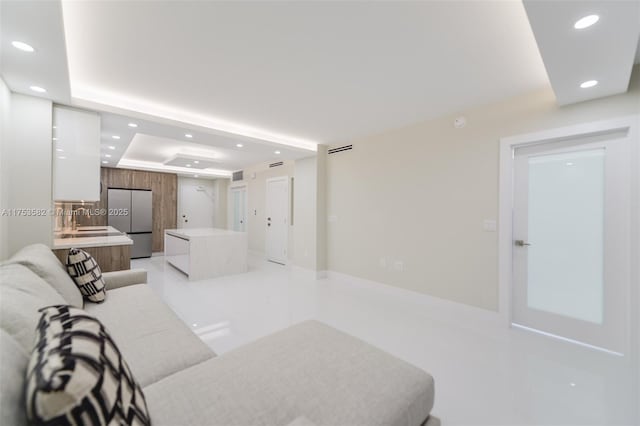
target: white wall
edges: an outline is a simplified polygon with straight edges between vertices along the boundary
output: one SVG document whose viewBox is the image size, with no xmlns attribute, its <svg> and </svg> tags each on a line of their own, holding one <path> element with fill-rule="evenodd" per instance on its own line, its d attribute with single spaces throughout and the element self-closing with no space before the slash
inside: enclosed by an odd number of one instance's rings
<svg viewBox="0 0 640 426">
<path fill-rule="evenodd" d="M 214 215 L 214 219 L 215 221 L 214 226 L 217 228 L 226 229 L 228 228 L 227 217 L 228 194 L 228 190 L 230 179 L 217 179 L 214 181 L 217 200 L 216 211 Z"/>
<path fill-rule="evenodd" d="M 269 168 L 267 163 L 255 165 L 244 169 L 244 180 L 230 183 L 229 187 L 240 185 L 247 185 L 247 205 L 247 230 L 250 250 L 259 253 L 265 253 L 266 219 L 265 215 L 266 201 L 266 180 L 275 177 L 287 176 L 290 182 L 293 177 L 293 187 L 290 193 L 290 200 L 291 204 L 289 210 L 293 220 L 289 221 L 288 244 L 288 258 L 294 265 L 311 270 L 323 270 L 325 256 L 324 233 L 323 229 L 325 213 L 324 204 L 319 204 L 319 197 L 323 202 L 325 185 L 324 166 L 325 161 L 322 157 L 322 150 L 319 155 L 293 161 L 285 161 L 283 166 Z M 318 234 L 319 228 L 323 234 Z"/>
<path fill-rule="evenodd" d="M 1 186 L 8 185 L 8 190 L 2 208 L 17 209 L 36 209 L 45 212 L 52 208 L 52 102 L 47 100 L 13 93 L 10 100 L 8 133 L 3 134 L 2 155 L 4 159 L 0 173 Z M 51 244 L 53 219 L 49 214 L 33 216 L 20 215 L 7 217 L 6 249 L 9 256 L 28 244 L 37 243 Z"/>
<path fill-rule="evenodd" d="M 285 160 L 283 165 L 269 169 L 269 163 L 258 164 L 244 169 L 243 181 L 232 182 L 230 186 L 241 184 L 247 184 L 247 227 L 249 246 L 249 250 L 259 253 L 265 253 L 266 218 L 265 214 L 266 202 L 266 180 L 270 178 L 286 176 L 290 178 L 294 175 L 294 162 Z M 290 258 L 293 251 L 293 231 L 290 225 L 288 235 L 288 246 L 287 253 Z"/>
<path fill-rule="evenodd" d="M 293 235 L 294 233 L 293 261 L 295 265 L 305 268 L 315 270 L 317 253 L 316 248 L 317 243 L 316 230 L 317 217 L 316 210 L 317 188 L 317 159 L 315 156 L 295 161 L 294 176 L 294 194 L 293 198 L 294 208 Z"/>
<path fill-rule="evenodd" d="M 640 75 L 636 66 L 629 93 L 559 108 L 550 89 L 540 91 L 357 140 L 345 142 L 354 144 L 354 150 L 327 156 L 327 248 L 329 269 L 494 311 L 498 309 L 498 248 L 497 233 L 483 231 L 483 219 L 497 219 L 499 141 L 501 137 L 626 115 L 640 112 Z M 454 118 L 464 114 L 468 123 L 465 128 L 457 129 L 452 126 Z M 393 267 L 396 261 L 403 262 L 402 272 Z"/>
<path fill-rule="evenodd" d="M 293 201 L 294 209 L 293 236 L 293 263 L 297 266 L 316 271 L 326 271 L 326 146 L 319 146 L 317 156 L 296 160 L 294 168 L 294 192 Z"/>
<path fill-rule="evenodd" d="M 9 221 L 8 217 L 1 214 L 2 209 L 8 208 L 9 204 L 9 180 L 6 172 L 8 165 L 7 154 L 9 135 L 9 130 L 11 103 L 11 94 L 4 81 L 0 77 L 0 260 L 6 259 L 9 255 L 9 249 L 8 226 Z"/>
<path fill-rule="evenodd" d="M 214 227 L 218 201 L 217 188 L 213 180 L 193 178 L 178 176 L 177 195 L 177 210 L 178 214 L 177 223 L 178 228 L 209 227 Z M 183 215 L 186 215 L 189 222 L 185 222 Z"/>
<path fill-rule="evenodd" d="M 211 222 L 205 227 L 211 227 L 227 229 L 227 204 L 229 179 L 204 179 L 184 177 L 179 176 L 177 190 L 178 228 L 186 227 L 182 216 L 185 212 L 185 202 L 183 197 L 189 193 L 197 195 L 190 200 L 199 200 L 198 212 L 191 212 L 189 225 L 193 225 L 196 220 L 195 214 L 200 214 L 211 217 Z M 203 191 L 196 191 L 198 187 L 202 187 Z"/>
</svg>

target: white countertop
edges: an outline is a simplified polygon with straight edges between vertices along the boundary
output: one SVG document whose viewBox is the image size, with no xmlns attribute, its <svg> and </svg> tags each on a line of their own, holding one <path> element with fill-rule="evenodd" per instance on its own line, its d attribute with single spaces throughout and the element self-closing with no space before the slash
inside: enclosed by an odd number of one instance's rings
<svg viewBox="0 0 640 426">
<path fill-rule="evenodd" d="M 118 235 L 106 236 L 95 236 L 99 234 L 114 232 L 119 232 L 117 229 L 110 226 L 88 226 L 86 227 L 79 227 L 75 230 L 65 230 L 54 233 L 53 249 L 84 248 L 89 247 L 98 247 L 124 245 L 132 245 L 133 241 L 123 232 Z M 61 234 L 72 235 L 67 237 L 61 238 Z"/>
<path fill-rule="evenodd" d="M 231 235 L 235 235 L 244 234 L 244 233 L 235 231 L 218 228 L 185 228 L 181 229 L 165 229 L 165 234 L 173 235 L 180 238 L 187 239 L 203 237 L 210 237 Z"/>
</svg>

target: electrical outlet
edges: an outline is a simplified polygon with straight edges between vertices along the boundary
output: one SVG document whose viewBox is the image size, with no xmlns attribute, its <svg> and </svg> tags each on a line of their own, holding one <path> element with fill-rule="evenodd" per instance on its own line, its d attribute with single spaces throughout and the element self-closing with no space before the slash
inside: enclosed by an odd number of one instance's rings
<svg viewBox="0 0 640 426">
<path fill-rule="evenodd" d="M 395 261 L 394 263 L 394 267 L 396 271 L 403 272 L 404 268 L 404 266 L 403 261 Z"/>
</svg>

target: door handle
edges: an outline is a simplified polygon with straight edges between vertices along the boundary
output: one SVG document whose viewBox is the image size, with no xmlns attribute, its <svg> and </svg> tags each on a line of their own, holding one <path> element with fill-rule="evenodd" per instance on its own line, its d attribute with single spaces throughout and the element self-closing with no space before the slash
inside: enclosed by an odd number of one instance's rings
<svg viewBox="0 0 640 426">
<path fill-rule="evenodd" d="M 531 244 L 522 240 L 515 240 L 514 243 L 514 245 L 519 247 L 530 246 Z"/>
</svg>

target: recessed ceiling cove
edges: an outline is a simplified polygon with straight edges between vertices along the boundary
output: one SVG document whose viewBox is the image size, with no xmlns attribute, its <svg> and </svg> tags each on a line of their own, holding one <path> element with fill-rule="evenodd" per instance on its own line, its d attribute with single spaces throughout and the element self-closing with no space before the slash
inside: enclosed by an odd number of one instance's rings
<svg viewBox="0 0 640 426">
<path fill-rule="evenodd" d="M 74 101 L 134 111 L 293 147 L 313 150 L 316 143 L 337 143 L 546 87 L 549 82 L 521 1 L 330 2 L 239 2 L 193 1 L 150 2 L 99 1 L 63 1 L 63 7 L 71 90 Z"/>
<path fill-rule="evenodd" d="M 194 169 L 219 169 L 224 168 L 224 164 L 216 160 L 212 160 L 204 157 L 198 156 L 178 154 L 173 156 L 162 164 L 170 166 L 183 167 Z"/>
</svg>

